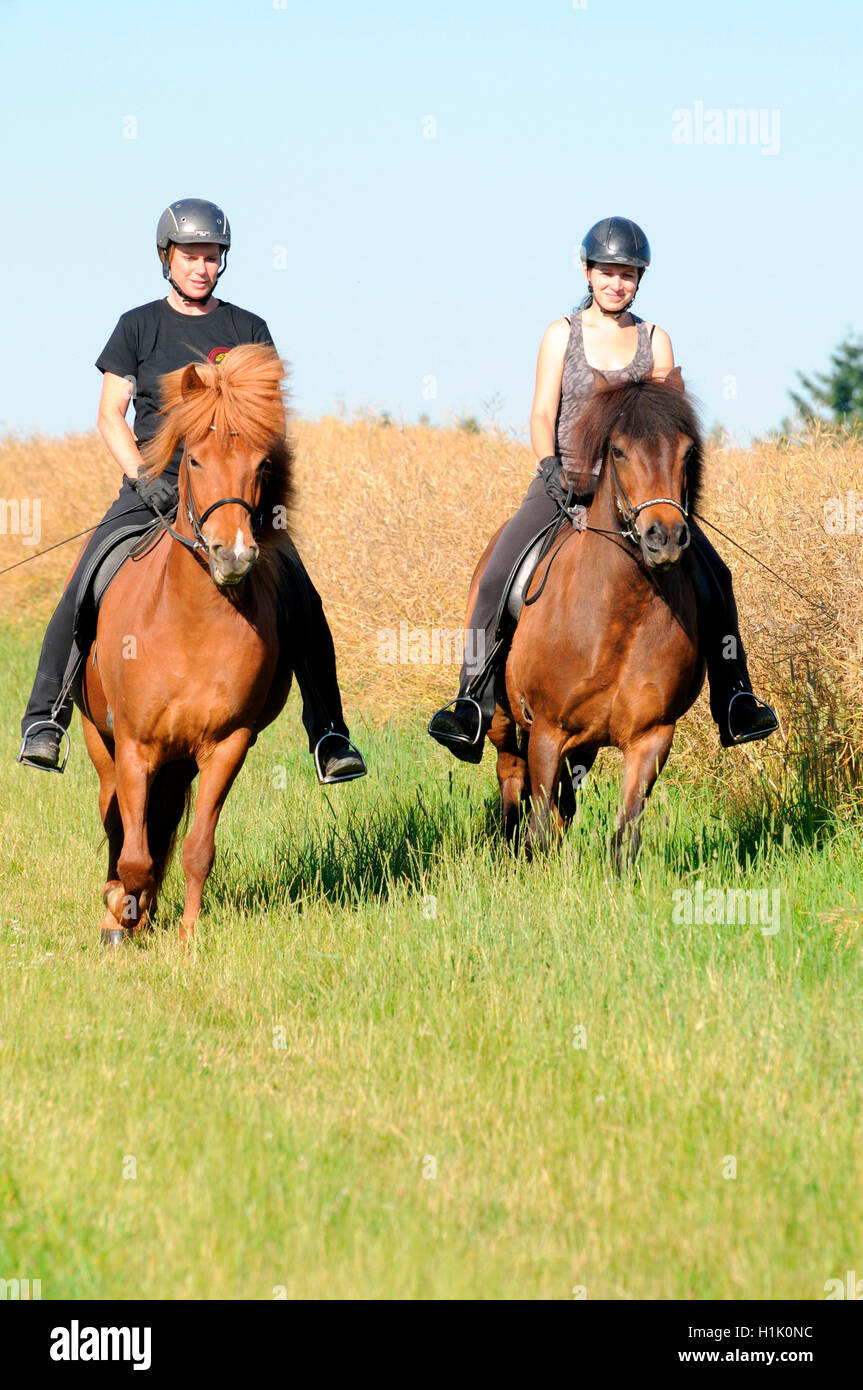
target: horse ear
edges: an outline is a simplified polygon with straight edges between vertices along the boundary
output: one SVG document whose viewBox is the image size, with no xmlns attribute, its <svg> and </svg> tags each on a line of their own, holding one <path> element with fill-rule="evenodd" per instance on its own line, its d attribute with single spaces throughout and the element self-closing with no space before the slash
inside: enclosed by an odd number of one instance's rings
<svg viewBox="0 0 863 1390">
<path fill-rule="evenodd" d="M 190 363 L 183 370 L 180 379 L 180 394 L 184 400 L 199 391 L 204 389 L 204 384 L 198 372 L 196 364 Z"/>
<path fill-rule="evenodd" d="M 685 385 L 680 367 L 675 365 L 667 374 L 664 378 L 664 383 L 679 393 L 685 393 Z"/>
<path fill-rule="evenodd" d="M 594 381 L 594 389 L 596 394 L 602 394 L 614 390 L 615 386 L 608 379 L 602 371 L 595 368 L 591 368 Z"/>
</svg>

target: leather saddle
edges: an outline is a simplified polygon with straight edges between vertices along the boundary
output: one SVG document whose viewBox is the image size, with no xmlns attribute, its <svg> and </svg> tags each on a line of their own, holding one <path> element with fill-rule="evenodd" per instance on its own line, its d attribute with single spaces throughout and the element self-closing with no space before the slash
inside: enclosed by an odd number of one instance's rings
<svg viewBox="0 0 863 1390">
<path fill-rule="evenodd" d="M 123 565 L 135 551 L 144 552 L 162 529 L 161 522 L 156 520 L 142 529 L 140 525 L 128 524 L 105 536 L 91 556 L 79 580 L 73 628 L 74 640 L 65 674 L 64 685 L 69 682 L 75 700 L 79 699 L 84 656 L 95 637 L 98 614 L 104 594 Z"/>
</svg>

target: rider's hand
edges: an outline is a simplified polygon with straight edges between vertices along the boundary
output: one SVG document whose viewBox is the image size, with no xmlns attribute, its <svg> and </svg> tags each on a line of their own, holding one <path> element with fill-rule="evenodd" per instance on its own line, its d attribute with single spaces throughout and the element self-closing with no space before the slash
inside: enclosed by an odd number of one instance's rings
<svg viewBox="0 0 863 1390">
<path fill-rule="evenodd" d="M 543 480 L 547 494 L 554 500 L 560 502 L 565 502 L 569 489 L 569 485 L 565 475 L 561 459 L 557 456 L 549 456 L 540 462 L 538 470 Z"/>
<path fill-rule="evenodd" d="M 146 505 L 152 509 L 156 508 L 163 514 L 172 515 L 178 506 L 178 491 L 177 484 L 164 476 L 153 477 L 140 472 L 137 477 L 128 479 Z"/>
</svg>

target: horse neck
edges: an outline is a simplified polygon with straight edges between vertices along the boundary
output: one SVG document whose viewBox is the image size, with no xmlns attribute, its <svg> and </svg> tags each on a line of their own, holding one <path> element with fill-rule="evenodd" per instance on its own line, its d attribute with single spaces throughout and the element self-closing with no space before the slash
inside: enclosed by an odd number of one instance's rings
<svg viewBox="0 0 863 1390">
<path fill-rule="evenodd" d="M 227 613 L 234 605 L 225 603 L 225 594 L 217 588 L 212 578 L 205 555 L 200 550 L 193 552 L 170 536 L 163 569 L 164 591 L 169 597 L 172 610 L 197 618 L 203 613 L 210 615 L 210 610 L 217 614 Z M 192 543 L 194 538 L 187 514 L 185 498 L 181 497 L 174 529 Z"/>
</svg>

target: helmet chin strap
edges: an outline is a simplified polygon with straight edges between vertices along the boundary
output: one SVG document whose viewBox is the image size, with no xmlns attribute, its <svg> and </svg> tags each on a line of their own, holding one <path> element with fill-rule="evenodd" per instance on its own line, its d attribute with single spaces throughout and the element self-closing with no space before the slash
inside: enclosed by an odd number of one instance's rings
<svg viewBox="0 0 863 1390">
<path fill-rule="evenodd" d="M 170 274 L 167 278 L 172 288 L 184 302 L 199 305 L 205 305 L 212 296 L 216 287 L 215 285 L 203 295 L 199 297 L 193 297 L 182 291 Z"/>
<path fill-rule="evenodd" d="M 595 293 L 593 295 L 593 302 L 603 316 L 617 319 L 627 312 L 637 293 L 637 289 L 627 301 L 625 305 L 616 311 L 610 311 L 603 308 L 597 299 Z"/>
</svg>

